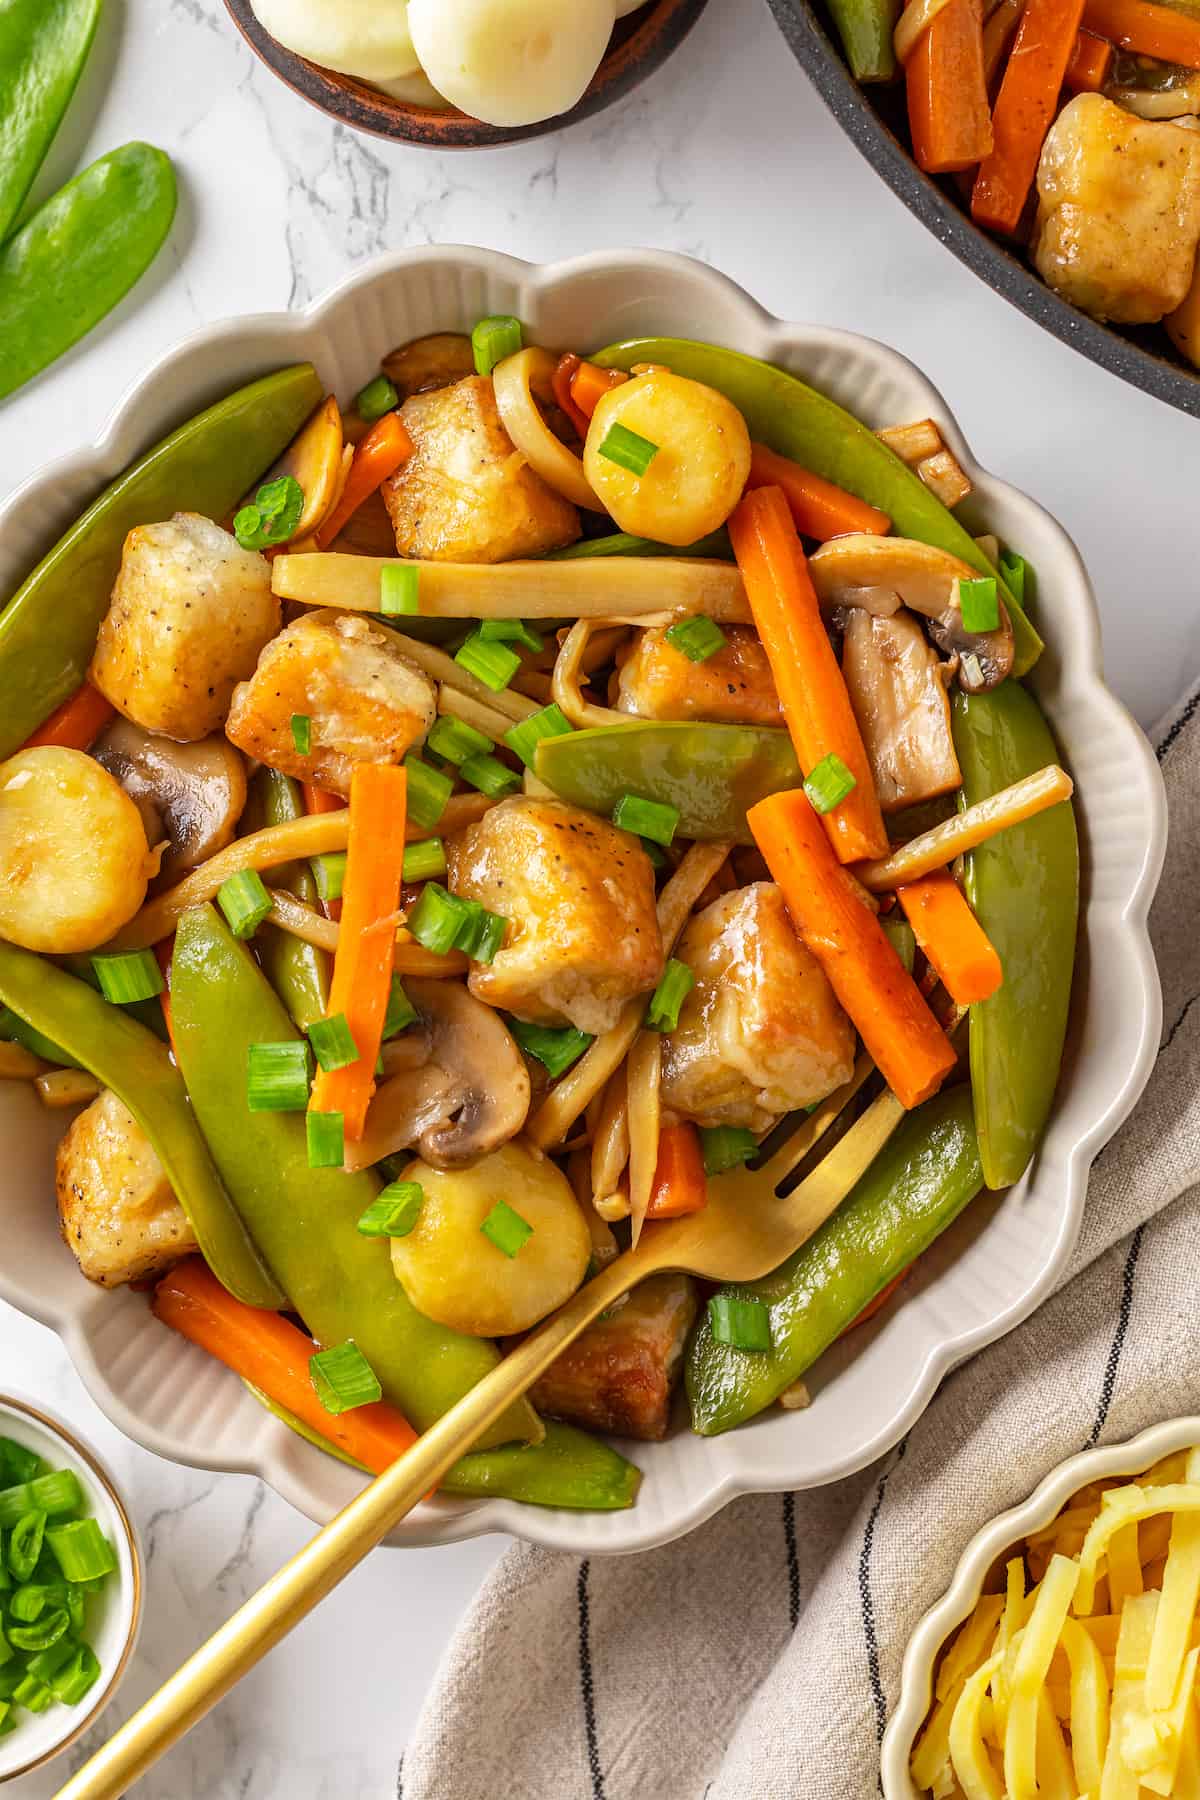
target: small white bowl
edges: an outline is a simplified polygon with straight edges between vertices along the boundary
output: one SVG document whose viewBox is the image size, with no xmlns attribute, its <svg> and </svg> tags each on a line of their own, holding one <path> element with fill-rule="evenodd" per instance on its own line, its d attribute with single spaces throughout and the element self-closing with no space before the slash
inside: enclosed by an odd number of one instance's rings
<svg viewBox="0 0 1200 1800">
<path fill-rule="evenodd" d="M 943 1646 L 978 1603 L 986 1576 L 998 1559 L 1033 1533 L 1050 1523 L 1077 1491 L 1101 1479 L 1139 1475 L 1165 1456 L 1200 1443 L 1200 1415 L 1165 1421 L 1120 1444 L 1088 1450 L 1064 1461 L 1048 1474 L 1026 1501 L 996 1517 L 979 1531 L 963 1551 L 947 1593 L 925 1614 L 908 1643 L 902 1666 L 900 1699 L 883 1738 L 881 1776 L 884 1800 L 924 1800 L 909 1773 L 910 1755 L 930 1709 L 935 1666 Z"/>
<path fill-rule="evenodd" d="M 89 1695 L 75 1708 L 56 1703 L 36 1716 L 20 1709 L 16 1731 L 0 1739 L 0 1784 L 30 1773 L 63 1751 L 96 1722 L 113 1699 L 131 1662 L 141 1627 L 143 1591 L 143 1560 L 137 1534 L 110 1474 L 94 1450 L 72 1428 L 24 1395 L 0 1392 L 0 1436 L 9 1436 L 44 1459 L 53 1468 L 69 1468 L 78 1476 L 88 1509 L 115 1550 L 118 1567 L 89 1606 L 87 1637 L 102 1670 Z"/>
</svg>

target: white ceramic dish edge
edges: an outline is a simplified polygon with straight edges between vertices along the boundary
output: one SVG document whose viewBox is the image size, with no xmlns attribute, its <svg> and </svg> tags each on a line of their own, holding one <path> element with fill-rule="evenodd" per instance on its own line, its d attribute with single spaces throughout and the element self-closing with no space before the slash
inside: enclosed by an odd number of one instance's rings
<svg viewBox="0 0 1200 1800">
<path fill-rule="evenodd" d="M 1156 762 L 1144 736 L 1103 684 L 1095 603 L 1075 546 L 1039 505 L 979 468 L 936 389 L 898 353 L 848 332 L 779 322 L 725 277 L 683 257 L 650 251 L 599 253 L 542 269 L 478 248 L 429 248 L 377 258 L 303 313 L 230 320 L 191 335 L 125 393 L 99 443 L 32 475 L 0 511 L 0 592 L 31 564 L 101 486 L 174 424 L 243 380 L 290 360 L 312 355 L 336 392 L 354 392 L 394 341 L 496 311 L 516 311 L 545 342 L 596 341 L 655 332 L 706 337 L 789 366 L 876 424 L 931 414 L 976 483 L 975 515 L 1029 555 L 1056 607 L 1037 681 L 1077 777 L 1084 834 L 1099 847 L 1085 917 L 1106 979 L 1085 1008 L 1072 1078 L 1032 1175 L 993 1212 L 958 1227 L 925 1259 L 906 1304 L 857 1337 L 853 1358 L 830 1353 L 822 1380 L 841 1380 L 863 1430 L 838 1442 L 848 1405 L 771 1416 L 712 1441 L 678 1434 L 664 1444 L 631 1448 L 648 1475 L 637 1508 L 603 1515 L 540 1510 L 505 1500 L 431 1503 L 405 1521 L 392 1542 L 433 1545 L 501 1529 L 547 1546 L 587 1553 L 639 1550 L 683 1534 L 741 1493 L 808 1487 L 839 1479 L 885 1452 L 914 1423 L 948 1370 L 1028 1316 L 1058 1281 L 1076 1238 L 1090 1162 L 1130 1110 L 1147 1079 L 1158 1041 L 1162 1005 L 1145 923 L 1165 846 L 1165 806 Z M 93 1396 L 119 1427 L 156 1453 L 186 1463 L 259 1475 L 315 1520 L 327 1517 L 354 1491 L 354 1476 L 296 1439 L 189 1345 L 171 1343 L 186 1394 L 186 1422 L 152 1416 L 162 1388 L 162 1356 L 150 1386 L 140 1328 L 125 1329 L 137 1297 L 104 1293 L 81 1282 L 61 1251 L 61 1263 L 38 1288 L 15 1256 L 0 1274 L 0 1294 L 60 1333 Z M 1009 1267 L 989 1245 L 990 1275 L 970 1266 L 970 1233 L 993 1229 L 997 1215 L 1017 1234 Z M 887 1369 L 892 1392 L 882 1409 L 868 1398 Z M 1097 1023 L 1090 1018 L 1098 999 L 1109 1009 Z M 1071 654 L 1060 659 L 1053 646 L 1070 640 Z M 30 1113 L 31 1135 L 47 1131 Z"/>
<path fill-rule="evenodd" d="M 902 1665 L 900 1698 L 884 1736 L 881 1755 L 884 1800 L 922 1800 L 907 1770 L 911 1751 L 928 1711 L 934 1665 L 942 1645 L 978 1601 L 986 1575 L 1000 1554 L 1050 1522 L 1075 1492 L 1101 1478 L 1136 1475 L 1166 1456 L 1200 1442 L 1200 1415 L 1160 1422 L 1125 1442 L 1086 1450 L 1064 1461 L 1047 1474 L 1028 1499 L 994 1518 L 972 1538 L 962 1553 L 947 1593 L 922 1617 L 907 1646 Z"/>
</svg>

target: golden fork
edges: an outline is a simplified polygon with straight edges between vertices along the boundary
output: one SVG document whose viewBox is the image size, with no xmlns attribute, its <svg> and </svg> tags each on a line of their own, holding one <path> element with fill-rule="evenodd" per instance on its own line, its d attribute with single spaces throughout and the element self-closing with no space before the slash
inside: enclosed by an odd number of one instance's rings
<svg viewBox="0 0 1200 1800">
<path fill-rule="evenodd" d="M 741 1168 L 710 1179 L 708 1205 L 702 1212 L 646 1227 L 637 1246 L 613 1261 L 521 1343 L 382 1474 L 377 1477 L 224 1624 L 62 1788 L 55 1800 L 116 1800 L 336 1586 L 438 1482 L 449 1468 L 590 1322 L 651 1273 L 682 1270 L 718 1282 L 753 1280 L 774 1270 L 832 1214 L 892 1134 L 905 1112 L 890 1090 L 883 1090 L 785 1199 L 776 1192 L 858 1093 L 875 1066 L 864 1053 L 847 1083 L 833 1093 L 756 1170 Z"/>
</svg>

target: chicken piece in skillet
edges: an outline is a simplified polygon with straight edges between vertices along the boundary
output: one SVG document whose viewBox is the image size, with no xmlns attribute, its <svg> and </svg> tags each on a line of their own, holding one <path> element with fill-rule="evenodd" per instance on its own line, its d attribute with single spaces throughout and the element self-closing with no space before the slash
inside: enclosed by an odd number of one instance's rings
<svg viewBox="0 0 1200 1800">
<path fill-rule="evenodd" d="M 359 615 L 323 609 L 297 619 L 265 648 L 252 677 L 235 690 L 226 728 L 228 739 L 246 754 L 319 787 L 348 796 L 353 767 L 361 762 L 394 763 L 426 735 L 436 716 L 436 694 L 432 682 L 397 649 L 394 634 Z M 301 755 L 294 743 L 291 720 L 297 713 L 310 719 L 310 749 Z"/>
<path fill-rule="evenodd" d="M 131 1113 L 111 1090 L 105 1090 L 75 1119 L 60 1142 L 56 1157 L 56 1189 L 62 1234 L 88 1279 L 108 1288 L 160 1273 L 199 1248 L 192 1228 L 169 1183 L 155 1150 Z"/>
<path fill-rule="evenodd" d="M 683 1274 L 662 1274 L 644 1281 L 618 1308 L 586 1329 L 556 1360 L 532 1388 L 530 1398 L 538 1411 L 596 1431 L 647 1440 L 661 1440 L 667 1432 L 673 1390 L 682 1366 L 683 1351 L 700 1303 L 695 1281 Z"/>
<path fill-rule="evenodd" d="M 573 542 L 581 535 L 577 508 L 545 484 L 514 447 L 500 419 L 490 377 L 472 376 L 447 387 L 411 396 L 399 410 L 416 452 L 382 487 L 400 555 L 412 558 L 484 563 L 536 556 Z"/>
<path fill-rule="evenodd" d="M 245 550 L 231 534 L 201 515 L 180 513 L 168 521 L 136 527 L 127 535 L 109 610 L 101 624 L 88 678 L 125 717 L 140 727 L 182 741 L 200 740 L 223 726 L 235 684 L 249 676 L 263 647 L 280 627 L 280 603 L 271 593 L 269 565 L 257 552 Z"/>
<path fill-rule="evenodd" d="M 724 646 L 702 662 L 692 662 L 666 638 L 666 628 L 654 627 L 639 632 L 620 663 L 615 704 L 618 710 L 646 719 L 782 726 L 783 718 L 767 656 L 754 630 L 744 626 L 726 626 Z"/>
<path fill-rule="evenodd" d="M 690 921 L 674 954 L 693 971 L 697 983 L 684 1001 L 677 1029 L 663 1038 L 661 1104 L 705 1126 L 738 1126 L 762 1133 L 785 1112 L 817 1102 L 850 1076 L 856 1036 L 826 977 L 793 928 L 781 892 L 772 882 L 758 882 L 722 895 Z"/>
<path fill-rule="evenodd" d="M 614 1024 L 625 1000 L 655 988 L 664 960 L 656 913 L 654 871 L 637 838 L 588 812 L 555 800 L 515 795 L 492 808 L 448 847 L 450 891 L 477 901 L 509 921 L 504 943 L 491 965 L 473 965 L 468 984 L 476 997 L 530 1022 L 600 1033 Z"/>
<path fill-rule="evenodd" d="M 1097 318 L 1127 323 L 1153 322 L 1179 305 L 1188 292 L 1200 239 L 1200 134 L 1168 121 L 1144 121 L 1099 94 L 1084 93 L 1069 101 L 1047 135 L 1038 170 L 1039 207 L 1033 249 L 1035 263 L 1043 278 L 1063 296 Z"/>
</svg>

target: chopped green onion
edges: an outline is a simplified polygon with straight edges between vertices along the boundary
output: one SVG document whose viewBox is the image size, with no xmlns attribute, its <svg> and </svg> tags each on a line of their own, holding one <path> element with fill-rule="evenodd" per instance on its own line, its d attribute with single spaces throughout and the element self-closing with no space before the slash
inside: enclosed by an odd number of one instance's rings
<svg viewBox="0 0 1200 1800">
<path fill-rule="evenodd" d="M 494 747 L 494 740 L 463 721 L 444 714 L 438 718 L 427 736 L 427 747 L 455 766 L 460 766 L 472 757 L 491 752 Z"/>
<path fill-rule="evenodd" d="M 445 954 L 455 947 L 458 935 L 469 916 L 465 903 L 434 881 L 428 881 L 407 921 L 408 929 L 415 941 L 430 951 Z"/>
<path fill-rule="evenodd" d="M 303 513 L 305 498 L 301 485 L 289 474 L 259 487 L 254 502 L 240 509 L 234 519 L 234 534 L 243 549 L 259 551 L 283 542 L 293 535 Z"/>
<path fill-rule="evenodd" d="M 86 1593 L 102 1584 L 103 1577 L 85 1584 L 73 1583 L 67 1586 L 65 1593 L 65 1601 L 70 1618 L 72 1630 L 77 1634 L 83 1630 Z"/>
<path fill-rule="evenodd" d="M 594 1040 L 592 1036 L 573 1027 L 551 1028 L 511 1018 L 507 1022 L 510 1032 L 522 1050 L 542 1063 L 556 1080 L 586 1051 Z"/>
<path fill-rule="evenodd" d="M 402 878 L 405 883 L 415 883 L 444 876 L 447 870 L 447 862 L 444 842 L 441 838 L 433 837 L 406 845 L 403 855 Z"/>
<path fill-rule="evenodd" d="M 469 757 L 462 765 L 460 772 L 462 779 L 490 798 L 499 799 L 513 792 L 521 786 L 521 777 L 489 753 Z"/>
<path fill-rule="evenodd" d="M 652 865 L 657 871 L 669 866 L 670 860 L 666 855 L 664 850 L 650 838 L 643 837 L 640 841 L 643 849 Z"/>
<path fill-rule="evenodd" d="M 46 1528 L 45 1538 L 66 1580 L 72 1583 L 101 1578 L 117 1567 L 116 1555 L 94 1518 L 85 1518 Z"/>
<path fill-rule="evenodd" d="M 321 1112 L 310 1109 L 306 1114 L 306 1127 L 308 1166 L 312 1168 L 341 1167 L 344 1161 L 344 1114 L 339 1111 Z"/>
<path fill-rule="evenodd" d="M 356 1227 L 363 1236 L 397 1238 L 409 1235 L 414 1227 L 424 1201 L 424 1191 L 420 1183 L 413 1181 L 395 1181 L 385 1188 L 360 1217 Z"/>
<path fill-rule="evenodd" d="M 610 427 L 599 447 L 599 455 L 639 477 L 645 476 L 660 446 L 617 422 Z"/>
<path fill-rule="evenodd" d="M 672 805 L 649 800 L 627 793 L 619 799 L 612 813 L 612 822 L 619 827 L 663 846 L 671 844 L 680 820 L 680 812 Z"/>
<path fill-rule="evenodd" d="M 723 1126 L 712 1128 L 701 1128 L 700 1135 L 705 1170 L 708 1175 L 716 1175 L 747 1162 L 757 1154 L 759 1147 L 757 1140 L 752 1132 L 744 1128 Z"/>
<path fill-rule="evenodd" d="M 365 423 L 373 423 L 398 405 L 399 397 L 398 391 L 386 375 L 380 374 L 363 387 L 355 397 L 354 408 Z"/>
<path fill-rule="evenodd" d="M 501 915 L 484 910 L 482 918 L 473 929 L 469 939 L 465 939 L 459 946 L 467 955 L 480 964 L 490 964 L 503 944 L 507 929 L 508 920 Z"/>
<path fill-rule="evenodd" d="M 515 1257 L 533 1233 L 533 1227 L 518 1213 L 504 1201 L 499 1200 L 481 1224 L 480 1230 L 497 1249 L 510 1259 Z"/>
<path fill-rule="evenodd" d="M 663 976 L 653 994 L 645 1018 L 647 1028 L 665 1032 L 674 1031 L 678 1025 L 680 1010 L 684 999 L 695 985 L 695 975 L 688 966 L 675 958 L 667 960 Z"/>
<path fill-rule="evenodd" d="M 26 1672 L 45 1682 L 50 1682 L 52 1677 L 71 1659 L 77 1647 L 68 1638 L 63 1638 L 53 1645 L 31 1656 L 26 1665 Z"/>
<path fill-rule="evenodd" d="M 347 851 L 325 853 L 311 858 L 310 865 L 319 898 L 326 904 L 342 898 L 347 860 Z"/>
<path fill-rule="evenodd" d="M 253 1043 L 248 1047 L 246 1095 L 247 1109 L 251 1112 L 300 1112 L 307 1108 L 312 1071 L 309 1046 L 303 1039 L 278 1042 Z"/>
<path fill-rule="evenodd" d="M 38 1474 L 42 1461 L 38 1455 L 13 1439 L 0 1436 L 0 1484 L 7 1486 L 32 1480 Z"/>
<path fill-rule="evenodd" d="M 294 748 L 298 755 L 308 756 L 311 752 L 311 719 L 309 715 L 296 713 L 291 715 L 290 725 Z"/>
<path fill-rule="evenodd" d="M 83 1496 L 78 1479 L 72 1470 L 64 1469 L 38 1476 L 31 1481 L 0 1490 L 0 1528 L 16 1527 L 26 1514 L 40 1512 L 52 1518 L 82 1509 Z M 28 1578 L 19 1574 L 18 1579 Z"/>
<path fill-rule="evenodd" d="M 338 1415 L 361 1406 L 379 1401 L 382 1397 L 382 1389 L 378 1378 L 364 1355 L 352 1340 L 343 1344 L 318 1351 L 309 1360 L 310 1379 L 323 1408 L 331 1414 Z"/>
<path fill-rule="evenodd" d="M 756 1298 L 745 1298 L 729 1293 L 719 1293 L 709 1298 L 708 1311 L 714 1341 L 745 1351 L 765 1352 L 773 1348 L 769 1310 L 764 1302 Z"/>
<path fill-rule="evenodd" d="M 382 1041 L 386 1041 L 417 1021 L 419 1015 L 409 999 L 399 975 L 393 974 L 382 1034 Z"/>
<path fill-rule="evenodd" d="M 7 1548 L 7 1564 L 9 1572 L 19 1582 L 29 1581 L 42 1550 L 44 1532 L 47 1519 L 45 1510 L 37 1509 L 22 1513 L 13 1525 Z M 27 1484 L 31 1490 L 34 1484 Z"/>
<path fill-rule="evenodd" d="M 380 612 L 384 617 L 413 616 L 419 614 L 419 564 L 413 563 L 386 563 L 381 571 L 380 580 Z"/>
<path fill-rule="evenodd" d="M 40 1652 L 55 1644 L 66 1635 L 70 1627 L 70 1618 L 64 1606 L 44 1612 L 35 1623 L 10 1625 L 6 1629 L 6 1634 L 13 1649 Z"/>
<path fill-rule="evenodd" d="M 479 627 L 479 635 L 484 642 L 505 642 L 518 643 L 535 654 L 544 650 L 544 640 L 539 633 L 520 619 L 491 618 L 482 620 Z"/>
<path fill-rule="evenodd" d="M 999 602 L 996 577 L 989 576 L 976 579 L 959 581 L 958 586 L 963 626 L 965 630 L 974 633 L 984 633 L 996 630 L 999 625 Z"/>
<path fill-rule="evenodd" d="M 47 1585 L 29 1581 L 19 1587 L 12 1596 L 8 1609 L 10 1618 L 20 1624 L 34 1623 L 39 1617 L 55 1592 Z"/>
<path fill-rule="evenodd" d="M 124 1005 L 151 998 L 162 992 L 165 984 L 162 972 L 152 950 L 142 949 L 135 951 L 91 955 L 91 963 L 103 996 L 113 1004 Z"/>
<path fill-rule="evenodd" d="M 805 793 L 816 812 L 825 815 L 837 807 L 857 785 L 855 777 L 836 753 L 830 752 L 816 764 L 803 784 Z"/>
<path fill-rule="evenodd" d="M 512 315 L 491 315 L 478 320 L 471 333 L 471 342 L 476 372 L 482 376 L 490 375 L 496 364 L 519 351 L 523 343 L 522 325 Z"/>
<path fill-rule="evenodd" d="M 702 615 L 695 615 L 670 625 L 665 634 L 666 640 L 693 663 L 704 662 L 728 643 L 725 634 L 712 618 Z"/>
<path fill-rule="evenodd" d="M 503 743 L 511 750 L 530 768 L 534 768 L 538 743 L 543 739 L 571 734 L 573 727 L 557 705 L 552 703 L 504 732 Z"/>
<path fill-rule="evenodd" d="M 1026 606 L 1027 565 L 1022 557 L 1014 552 L 1001 551 L 999 558 L 999 565 L 1001 573 L 1008 587 L 1019 605 Z"/>
<path fill-rule="evenodd" d="M 521 667 L 521 658 L 504 643 L 485 641 L 476 630 L 456 652 L 454 660 L 493 692 L 503 691 Z"/>
<path fill-rule="evenodd" d="M 12 1701 L 37 1715 L 43 1712 L 54 1702 L 51 1688 L 31 1675 L 27 1674 L 12 1694 Z"/>
<path fill-rule="evenodd" d="M 243 940 L 251 937 L 270 913 L 273 901 L 258 872 L 252 869 L 244 869 L 225 879 L 219 888 L 216 897 L 220 908 L 234 936 Z"/>
<path fill-rule="evenodd" d="M 452 777 L 426 763 L 415 753 L 410 752 L 403 760 L 408 776 L 407 805 L 408 817 L 414 825 L 423 830 L 431 830 L 441 817 L 455 785 Z"/>
<path fill-rule="evenodd" d="M 881 928 L 899 957 L 906 970 L 911 974 L 915 962 L 916 940 L 912 927 L 897 909 L 893 914 L 880 919 Z"/>
<path fill-rule="evenodd" d="M 359 1061 L 360 1053 L 349 1024 L 344 1014 L 340 1013 L 329 1017 L 316 1020 L 309 1026 L 308 1037 L 320 1068 L 326 1072 L 349 1066 Z"/>
<path fill-rule="evenodd" d="M 73 1656 L 60 1670 L 51 1676 L 50 1683 L 54 1695 L 62 1704 L 75 1705 L 87 1694 L 101 1673 L 101 1665 L 93 1650 L 85 1643 L 75 1647 Z"/>
</svg>

